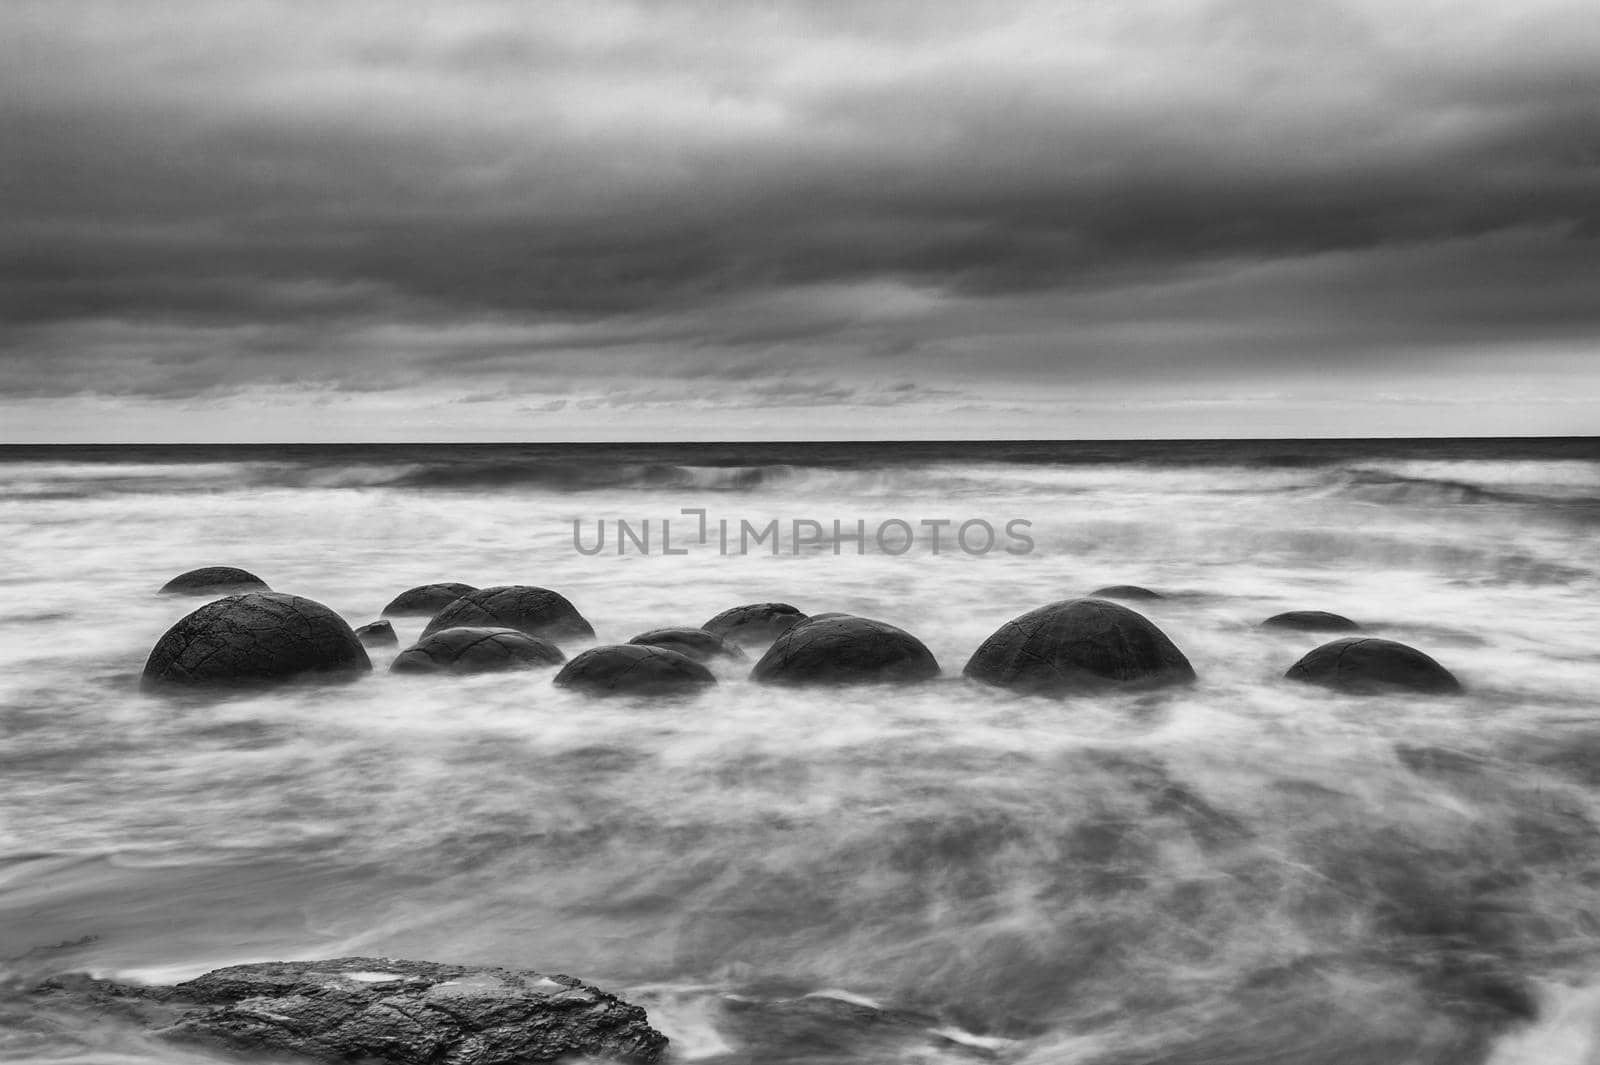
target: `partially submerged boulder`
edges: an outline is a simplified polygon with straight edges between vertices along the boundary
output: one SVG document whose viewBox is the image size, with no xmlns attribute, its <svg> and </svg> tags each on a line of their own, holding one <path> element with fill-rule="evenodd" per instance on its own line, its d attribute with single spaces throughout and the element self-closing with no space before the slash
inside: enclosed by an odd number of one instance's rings
<svg viewBox="0 0 1600 1065">
<path fill-rule="evenodd" d="M 1195 674 L 1188 660 L 1164 633 L 1145 617 L 1126 607 L 1100 599 L 1087 598 L 1055 602 L 1008 621 L 980 646 L 965 666 L 965 675 L 983 682 L 1020 691 L 1053 694 L 1109 688 L 1146 688 L 1193 681 Z"/>
<path fill-rule="evenodd" d="M 843 614 L 812 618 L 791 627 L 776 640 L 754 667 L 751 678 L 767 683 L 799 685 L 821 685 L 884 682 L 913 683 L 936 677 L 941 668 L 923 642 L 901 629 L 880 621 Z"/>
<path fill-rule="evenodd" d="M 199 608 L 170 628 L 155 645 L 145 665 L 142 684 L 147 690 L 172 685 L 247 685 L 284 680 L 308 674 L 348 674 L 370 671 L 371 662 L 359 638 L 338 614 L 314 600 L 283 593 L 255 592 L 224 597 Z"/>
<path fill-rule="evenodd" d="M 1130 585 L 1113 585 L 1100 588 L 1090 593 L 1089 598 L 1103 598 L 1136 601 L 1149 601 L 1165 599 L 1165 596 L 1142 586 Z"/>
<path fill-rule="evenodd" d="M 207 595 L 224 595 L 252 591 L 270 591 L 269 586 L 260 578 L 245 570 L 228 566 L 207 566 L 187 571 L 169 580 L 159 591 L 163 594 Z"/>
<path fill-rule="evenodd" d="M 500 627 L 454 627 L 423 636 L 416 644 L 400 653 L 390 665 L 391 672 L 412 673 L 440 672 L 459 673 L 477 673 L 527 669 L 562 664 L 566 657 L 557 646 L 546 639 L 530 636 L 518 630 Z"/>
<path fill-rule="evenodd" d="M 1304 656 L 1286 672 L 1285 678 L 1351 693 L 1372 693 L 1401 690 L 1429 694 L 1452 694 L 1460 691 L 1462 686 L 1455 676 L 1428 655 L 1403 643 L 1371 637 L 1346 637 L 1321 645 Z"/>
<path fill-rule="evenodd" d="M 399 594 L 381 611 L 381 616 L 432 616 L 456 599 L 476 590 L 475 586 L 450 582 L 440 582 L 413 587 Z"/>
<path fill-rule="evenodd" d="M 398 646 L 398 638 L 391 623 L 387 621 L 380 620 L 357 627 L 354 631 L 363 644 L 368 647 Z"/>
<path fill-rule="evenodd" d="M 97 1017 L 120 1016 L 175 1042 L 219 1048 L 227 1052 L 338 1063 L 369 1062 L 396 1065 L 519 1065 L 576 1057 L 644 1063 L 656 1061 L 668 1039 L 650 1026 L 644 1010 L 572 977 L 518 970 L 360 957 L 322 961 L 261 963 L 220 969 L 169 988 L 127 985 L 80 976 L 60 977 L 36 988 L 35 997 L 53 1009 L 77 1009 Z"/>
<path fill-rule="evenodd" d="M 748 657 L 739 646 L 703 629 L 683 628 L 668 628 L 648 631 L 631 638 L 627 643 L 632 644 L 661 647 L 683 653 L 703 663 L 718 658 L 744 660 Z"/>
<path fill-rule="evenodd" d="M 513 585 L 489 587 L 468 592 L 449 603 L 436 614 L 424 629 L 424 636 L 452 627 L 501 627 L 517 629 L 530 635 L 553 639 L 594 637 L 594 629 L 564 596 L 551 590 L 532 586 Z"/>
<path fill-rule="evenodd" d="M 1277 614 L 1262 621 L 1259 627 L 1282 629 L 1305 632 L 1346 632 L 1359 631 L 1362 627 L 1351 619 L 1331 612 L 1316 610 L 1297 610 Z"/>
<path fill-rule="evenodd" d="M 704 665 L 684 653 L 660 647 L 634 644 L 600 646 L 586 650 L 570 660 L 554 678 L 554 685 L 595 694 L 664 694 L 693 691 L 716 683 L 716 679 Z"/>
<path fill-rule="evenodd" d="M 729 641 L 745 645 L 767 645 L 798 622 L 804 620 L 807 615 L 788 603 L 769 602 L 742 605 L 723 611 L 707 621 L 701 628 Z"/>
</svg>

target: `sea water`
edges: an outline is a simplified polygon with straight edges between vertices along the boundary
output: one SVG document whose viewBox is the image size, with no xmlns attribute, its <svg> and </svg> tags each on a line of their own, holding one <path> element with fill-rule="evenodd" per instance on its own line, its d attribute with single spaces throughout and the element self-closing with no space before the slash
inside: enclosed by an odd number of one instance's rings
<svg viewBox="0 0 1600 1065">
<path fill-rule="evenodd" d="M 115 1025 L 61 1024 L 25 994 L 43 976 L 70 971 L 162 984 L 246 961 L 362 955 L 510 966 L 580 976 L 645 1007 L 681 1062 L 1283 1063 L 1573 1065 L 1600 1058 L 1600 442 L 1523 440 L 1224 443 L 13 448 L 0 450 L 0 584 L 0 1061 L 208 1062 Z M 916 634 L 940 661 L 943 677 L 911 688 L 771 689 L 748 680 L 749 662 L 717 665 L 718 686 L 692 698 L 593 698 L 551 686 L 551 670 L 461 677 L 388 674 L 389 648 L 363 679 L 196 700 L 140 693 L 144 658 L 165 629 L 205 601 L 156 594 L 179 571 L 234 564 L 363 624 L 404 588 L 433 581 L 539 585 L 565 594 L 609 643 L 762 600 L 878 618 Z M 1131 582 L 1164 597 L 1133 603 L 1195 664 L 1197 683 L 1158 693 L 1023 697 L 963 680 L 963 663 L 994 628 L 1036 606 Z M 1261 619 L 1287 609 L 1329 609 L 1425 651 L 1462 679 L 1464 696 L 1342 695 L 1285 681 L 1284 670 L 1328 636 L 1259 629 Z M 736 1006 L 814 996 L 910 1012 L 891 1035 L 740 1024 Z M 426 619 L 394 619 L 404 647 Z"/>
</svg>

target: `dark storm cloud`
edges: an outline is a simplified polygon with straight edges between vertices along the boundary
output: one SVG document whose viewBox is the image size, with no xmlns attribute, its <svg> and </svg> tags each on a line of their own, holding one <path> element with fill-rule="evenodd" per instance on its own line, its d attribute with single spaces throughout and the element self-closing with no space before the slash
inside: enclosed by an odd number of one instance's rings
<svg viewBox="0 0 1600 1065">
<path fill-rule="evenodd" d="M 1534 336 L 1579 335 L 1599 325 L 1600 33 L 1584 4 L 1389 3 L 1244 1 L 1131 3 L 520 5 L 485 2 L 452 5 L 15 3 L 1 13 L 0 136 L 8 158 L 0 194 L 0 384 L 15 393 L 111 388 L 170 394 L 309 376 L 354 387 L 537 366 L 547 353 L 634 355 L 655 344 L 669 374 L 794 359 L 824 365 L 874 353 L 915 359 L 953 337 L 1005 337 L 998 315 L 1016 313 L 1034 340 L 989 350 L 1020 373 L 1055 364 L 1082 327 L 1118 354 L 1164 348 L 1138 326 L 1161 319 L 1208 323 L 1221 339 L 1190 354 L 1235 360 L 1243 336 L 1285 352 L 1327 346 L 1328 328 L 1354 332 L 1349 345 L 1442 339 L 1475 329 Z M 1290 278 L 1240 277 L 1259 263 L 1284 263 Z"/>
</svg>

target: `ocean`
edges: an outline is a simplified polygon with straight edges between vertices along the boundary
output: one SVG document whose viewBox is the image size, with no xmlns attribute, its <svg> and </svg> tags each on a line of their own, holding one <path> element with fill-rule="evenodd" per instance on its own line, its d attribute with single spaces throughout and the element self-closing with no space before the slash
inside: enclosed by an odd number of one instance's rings
<svg viewBox="0 0 1600 1065">
<path fill-rule="evenodd" d="M 7 546 L 0 682 L 0 1060 L 85 1065 L 223 1062 L 107 1022 L 64 1024 L 25 993 L 42 977 L 72 971 L 162 984 L 244 961 L 365 955 L 519 967 L 579 976 L 646 1008 L 677 1062 L 930 1065 L 981 1060 L 1058 1065 L 1472 1065 L 1593 1065 L 1600 1043 L 1600 439 L 1454 441 L 11 447 L 0 449 L 0 532 Z M 695 697 L 596 699 L 551 685 L 552 669 L 461 677 L 389 674 L 386 648 L 363 679 L 192 700 L 139 691 L 144 658 L 167 627 L 205 601 L 156 594 L 179 571 L 233 564 L 364 624 L 401 590 L 430 581 L 539 585 L 564 593 L 609 643 L 769 599 L 889 621 L 926 642 L 943 674 L 915 687 L 771 688 L 748 680 L 750 662 L 715 666 L 720 683 Z M 1141 584 L 1163 598 L 1133 603 L 1186 653 L 1199 678 L 1187 688 L 1053 698 L 1013 694 L 962 679 L 963 663 L 993 630 L 1024 611 L 1112 584 Z M 1288 609 L 1329 609 L 1429 653 L 1465 684 L 1459 696 L 1341 694 L 1283 680 L 1285 669 L 1329 636 L 1259 629 L 1261 619 Z M 426 619 L 394 622 L 405 647 Z"/>
</svg>

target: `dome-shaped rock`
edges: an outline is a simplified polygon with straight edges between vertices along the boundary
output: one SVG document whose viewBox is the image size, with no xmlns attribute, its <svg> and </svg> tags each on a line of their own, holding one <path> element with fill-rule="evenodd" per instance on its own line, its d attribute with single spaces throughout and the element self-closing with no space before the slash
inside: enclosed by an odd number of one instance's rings
<svg viewBox="0 0 1600 1065">
<path fill-rule="evenodd" d="M 1135 601 L 1147 601 L 1160 600 L 1166 598 L 1161 594 L 1141 586 L 1129 585 L 1113 585 L 1098 589 L 1090 593 L 1090 598 L 1104 598 Z"/>
<path fill-rule="evenodd" d="M 413 587 L 399 594 L 381 611 L 381 616 L 432 616 L 458 598 L 477 590 L 474 586 L 450 582 L 441 582 Z"/>
<path fill-rule="evenodd" d="M 387 621 L 380 620 L 356 627 L 354 631 L 365 647 L 398 646 L 398 638 L 391 623 Z"/>
<path fill-rule="evenodd" d="M 1108 687 L 1152 687 L 1194 680 L 1194 670 L 1184 655 L 1160 629 L 1136 611 L 1108 601 L 1090 598 L 1056 602 L 1017 617 L 1000 628 L 980 646 L 965 666 L 965 675 L 983 682 L 1029 692 L 1058 693 Z"/>
<path fill-rule="evenodd" d="M 442 608 L 425 627 L 423 636 L 451 627 L 501 627 L 517 629 L 530 635 L 551 639 L 593 637 L 594 629 L 564 596 L 548 589 L 530 586 L 513 585 L 489 587 L 468 592 Z"/>
<path fill-rule="evenodd" d="M 596 694 L 626 693 L 635 694 L 661 694 L 696 690 L 702 686 L 716 683 L 715 678 L 704 665 L 684 653 L 660 647 L 634 644 L 600 646 L 589 649 L 572 658 L 553 679 L 555 685 Z"/>
<path fill-rule="evenodd" d="M 1346 632 L 1359 631 L 1361 626 L 1349 618 L 1329 612 L 1314 610 L 1297 610 L 1277 614 L 1262 621 L 1259 627 L 1283 629 L 1306 632 Z"/>
<path fill-rule="evenodd" d="M 431 672 L 474 673 L 526 669 L 562 664 L 566 656 L 550 641 L 510 628 L 476 627 L 453 627 L 423 636 L 416 644 L 400 653 L 389 667 L 392 672 L 414 673 Z"/>
<path fill-rule="evenodd" d="M 1428 655 L 1403 643 L 1371 637 L 1347 637 L 1321 645 L 1304 656 L 1285 673 L 1286 678 L 1346 692 L 1369 693 L 1387 690 L 1404 690 L 1432 694 L 1446 694 L 1461 691 L 1461 684 L 1451 673 Z"/>
<path fill-rule="evenodd" d="M 836 615 L 823 618 L 813 618 L 784 631 L 756 664 L 751 678 L 768 683 L 807 685 L 885 682 L 917 682 L 937 676 L 941 669 L 927 647 L 913 635 L 887 623 L 849 615 Z"/>
<path fill-rule="evenodd" d="M 728 609 L 716 615 L 701 626 L 704 630 L 731 642 L 749 645 L 768 645 L 784 632 L 808 616 L 788 603 L 770 602 L 743 605 Z"/>
<path fill-rule="evenodd" d="M 230 596 L 211 602 L 181 619 L 157 642 L 145 666 L 142 683 L 147 689 L 162 685 L 241 685 L 283 680 L 303 674 L 364 672 L 372 669 L 366 651 L 348 624 L 328 607 L 309 599 L 284 593 L 256 592 Z"/>
<path fill-rule="evenodd" d="M 254 591 L 270 591 L 269 587 L 263 580 L 246 570 L 227 566 L 209 566 L 191 570 L 174 577 L 159 589 L 162 594 L 223 595 Z"/>
<path fill-rule="evenodd" d="M 652 646 L 677 651 L 702 662 L 707 662 L 714 658 L 747 659 L 746 653 L 737 645 L 702 629 L 684 628 L 655 629 L 638 635 L 628 640 L 629 644 Z"/>
</svg>

